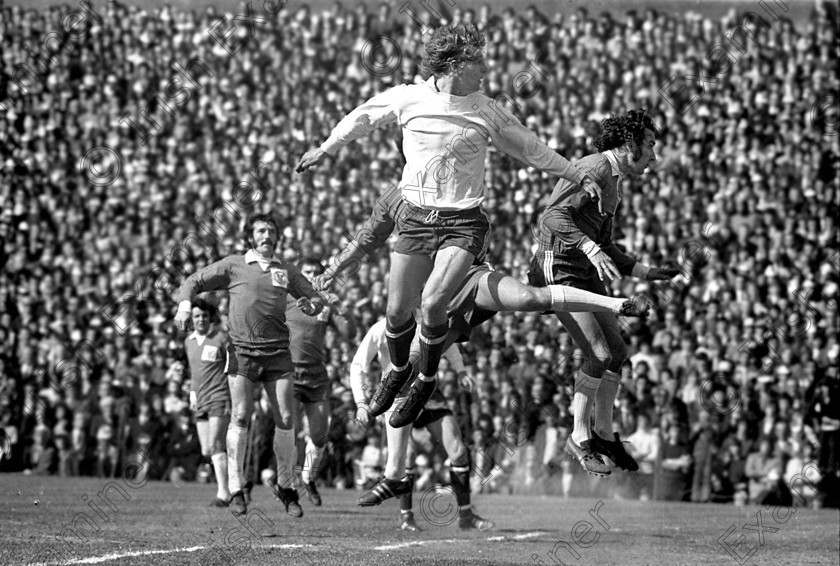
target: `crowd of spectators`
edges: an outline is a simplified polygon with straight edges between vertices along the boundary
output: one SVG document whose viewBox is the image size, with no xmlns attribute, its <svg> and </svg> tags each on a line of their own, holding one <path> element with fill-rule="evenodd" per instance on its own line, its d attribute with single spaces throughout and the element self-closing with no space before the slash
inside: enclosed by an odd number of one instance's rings
<svg viewBox="0 0 840 566">
<path fill-rule="evenodd" d="M 797 29 L 783 15 L 732 33 L 730 66 L 712 66 L 705 55 L 743 21 L 734 11 L 719 21 L 695 13 L 665 14 L 649 10 L 593 14 L 582 8 L 568 16 L 526 11 L 455 10 L 440 15 L 451 21 L 476 20 L 487 31 L 489 72 L 483 88 L 569 159 L 590 153 L 598 122 L 611 113 L 645 106 L 661 127 L 655 173 L 625 183 L 615 239 L 645 264 L 677 259 L 685 271 L 671 283 L 614 282 L 613 294 L 645 294 L 655 304 L 650 320 L 625 325 L 631 349 L 615 413 L 618 429 L 642 463 L 638 476 L 592 481 L 561 455 L 571 425 L 570 392 L 577 358 L 574 344 L 552 316 L 503 313 L 483 326 L 464 350 L 474 387 L 468 392 L 444 363 L 440 383 L 471 440 L 476 489 L 712 501 L 791 502 L 790 484 L 800 473 L 814 484 L 794 489 L 794 500 L 837 505 L 840 396 L 838 373 L 838 144 L 837 127 L 836 14 L 819 2 L 809 20 Z M 254 37 L 244 44 L 245 24 L 224 40 L 233 15 L 217 30 L 217 11 L 143 10 L 113 2 L 94 3 L 73 35 L 59 34 L 61 49 L 48 60 L 39 47 L 49 33 L 62 31 L 65 8 L 3 7 L 1 110 L 0 225 L 0 470 L 45 474 L 114 476 L 143 448 L 154 478 L 201 477 L 181 340 L 172 322 L 174 291 L 187 273 L 242 248 L 238 224 L 250 212 L 273 212 L 282 225 L 286 253 L 331 259 L 365 221 L 377 195 L 399 179 L 400 159 L 390 130 L 378 131 L 312 174 L 293 174 L 295 159 L 327 137 L 330 127 L 358 103 L 392 85 L 416 80 L 424 27 L 387 4 L 348 10 L 338 3 L 320 14 L 294 2 L 254 24 Z M 485 178 L 493 227 L 489 258 L 500 268 L 523 280 L 534 248 L 528 221 L 553 181 L 491 150 Z M 345 488 L 375 477 L 382 450 L 380 432 L 353 432 L 347 370 L 360 335 L 347 337 L 329 330 L 327 363 L 335 393 L 329 457 L 320 481 Z M 388 256 L 381 251 L 337 291 L 362 332 L 383 315 L 388 286 Z M 417 464 L 426 485 L 446 482 L 445 458 L 419 436 Z M 254 423 L 253 473 L 270 466 L 271 446 L 260 439 L 267 416 L 258 410 Z M 231 205 L 242 179 L 260 187 L 254 203 Z M 115 161 L 84 162 L 89 149 L 108 146 Z M 716 82 L 681 81 L 699 68 Z M 192 71 L 192 81 L 171 68 L 173 59 Z M 515 74 L 530 68 L 534 81 L 514 81 Z M 418 5 L 414 11 L 432 25 L 435 18 Z"/>
</svg>

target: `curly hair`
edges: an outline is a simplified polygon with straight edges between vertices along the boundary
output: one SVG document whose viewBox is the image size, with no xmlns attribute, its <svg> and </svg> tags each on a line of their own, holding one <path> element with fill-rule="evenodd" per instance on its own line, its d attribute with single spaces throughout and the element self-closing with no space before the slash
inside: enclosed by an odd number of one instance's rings
<svg viewBox="0 0 840 566">
<path fill-rule="evenodd" d="M 645 109 L 630 110 L 626 115 L 609 117 L 603 120 L 601 133 L 594 142 L 595 148 L 600 152 L 618 148 L 628 143 L 632 149 L 638 148 L 643 143 L 647 128 L 658 134 L 658 129 Z"/>
<path fill-rule="evenodd" d="M 463 61 L 473 61 L 481 58 L 486 41 L 483 33 L 473 23 L 467 23 L 454 26 L 442 26 L 434 30 L 425 45 L 425 54 L 420 64 L 421 75 L 425 77 L 442 75 L 451 71 L 454 66 Z"/>
</svg>

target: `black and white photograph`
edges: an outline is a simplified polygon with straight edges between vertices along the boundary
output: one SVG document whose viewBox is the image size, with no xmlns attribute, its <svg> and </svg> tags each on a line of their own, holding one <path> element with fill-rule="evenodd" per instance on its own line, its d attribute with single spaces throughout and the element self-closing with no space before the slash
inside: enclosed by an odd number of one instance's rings
<svg viewBox="0 0 840 566">
<path fill-rule="evenodd" d="M 323 566 L 696 566 L 840 566 L 840 4 L 835 0 L 204 0 L 0 0 L 0 566 Z"/>
</svg>

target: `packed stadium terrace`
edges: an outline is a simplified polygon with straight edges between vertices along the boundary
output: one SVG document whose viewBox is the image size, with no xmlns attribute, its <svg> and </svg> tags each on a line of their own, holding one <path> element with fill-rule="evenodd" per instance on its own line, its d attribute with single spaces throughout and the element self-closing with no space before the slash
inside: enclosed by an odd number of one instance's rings
<svg viewBox="0 0 840 566">
<path fill-rule="evenodd" d="M 651 319 L 626 327 L 633 354 L 622 375 L 617 429 L 636 446 L 643 469 L 634 479 L 592 480 L 561 455 L 571 424 L 569 402 L 576 357 L 573 344 L 554 317 L 505 313 L 486 323 L 464 350 L 475 387 L 465 392 L 443 364 L 440 373 L 445 393 L 472 442 L 476 487 L 485 492 L 592 494 L 701 501 L 771 501 L 837 506 L 838 488 L 838 195 L 837 77 L 835 16 L 818 4 L 809 20 L 795 29 L 776 2 L 776 14 L 744 29 L 741 13 L 713 21 L 696 14 L 666 15 L 651 10 L 609 15 L 579 10 L 566 17 L 527 11 L 454 10 L 446 19 L 479 21 L 488 33 L 486 90 L 563 155 L 572 158 L 590 153 L 597 124 L 610 113 L 646 106 L 662 129 L 655 172 L 626 184 L 614 238 L 646 264 L 677 258 L 684 273 L 671 283 L 654 285 L 627 279 L 612 284 L 613 294 L 646 294 L 655 305 Z M 148 439 L 151 478 L 203 479 L 189 412 L 182 341 L 172 323 L 174 289 L 193 270 L 243 248 L 237 215 L 271 211 L 282 223 L 284 255 L 331 259 L 362 225 L 377 195 L 397 180 L 401 166 L 392 131 L 379 131 L 313 174 L 294 175 L 290 166 L 351 108 L 391 85 L 415 81 L 423 32 L 435 19 L 378 6 L 348 10 L 339 3 L 323 13 L 288 5 L 223 38 L 232 17 L 219 29 L 217 11 L 140 10 L 112 3 L 79 9 L 71 34 L 47 36 L 65 28 L 67 7 L 36 10 L 6 6 L 0 104 L 3 146 L 0 305 L 0 418 L 4 432 L 0 470 L 45 474 L 114 476 Z M 491 151 L 486 173 L 493 230 L 490 257 L 499 268 L 523 278 L 534 248 L 528 221 L 553 181 Z M 359 338 L 330 331 L 328 370 L 334 382 L 333 424 L 322 484 L 350 488 L 371 482 L 381 466 L 380 432 L 347 434 L 354 408 L 348 389 L 348 366 Z M 389 270 L 387 253 L 379 252 L 338 290 L 361 333 L 384 315 Z M 418 488 L 447 482 L 444 457 L 418 440 Z M 252 476 L 271 466 L 270 417 L 256 411 Z M 251 201 L 236 200 L 247 181 L 258 187 Z M 788 484 L 798 474 L 812 483 L 791 492 Z M 41 43 L 62 47 L 47 61 Z"/>
</svg>

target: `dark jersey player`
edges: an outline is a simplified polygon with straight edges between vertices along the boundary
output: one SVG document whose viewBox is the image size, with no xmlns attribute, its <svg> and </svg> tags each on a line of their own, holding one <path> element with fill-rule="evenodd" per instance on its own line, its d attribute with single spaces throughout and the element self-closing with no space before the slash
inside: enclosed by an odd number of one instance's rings
<svg viewBox="0 0 840 566">
<path fill-rule="evenodd" d="M 595 142 L 598 153 L 583 157 L 576 164 L 580 170 L 595 180 L 600 188 L 600 198 L 597 202 L 589 194 L 562 180 L 557 183 L 545 209 L 537 216 L 535 229 L 539 247 L 531 265 L 528 281 L 539 286 L 559 285 L 606 295 L 605 281 L 623 276 L 639 277 L 649 281 L 668 279 L 679 274 L 679 269 L 671 265 L 656 267 L 642 265 L 612 242 L 612 221 L 622 196 L 621 185 L 625 176 L 641 174 L 655 159 L 656 128 L 651 118 L 643 110 L 632 110 L 625 115 L 604 119 L 602 132 Z M 557 317 L 583 352 L 584 362 L 576 374 L 573 400 L 574 428 L 566 443 L 566 449 L 588 473 L 605 476 L 612 471 L 601 456 L 609 457 L 620 469 L 635 471 L 639 466 L 626 451 L 617 433 L 613 431 L 613 407 L 618 389 L 620 369 L 627 356 L 626 347 L 615 316 L 607 313 L 558 312 Z M 594 407 L 595 431 L 590 429 L 590 417 Z"/>
<path fill-rule="evenodd" d="M 211 505 L 217 507 L 227 507 L 231 496 L 228 487 L 228 476 L 227 455 L 225 437 L 230 419 L 231 398 L 226 375 L 228 337 L 226 333 L 212 324 L 211 319 L 215 309 L 203 300 L 197 300 L 192 305 L 191 319 L 194 331 L 184 340 L 190 375 L 190 405 L 194 412 L 203 459 L 211 461 L 217 482 L 217 495 Z"/>
<path fill-rule="evenodd" d="M 441 392 L 436 390 L 412 426 L 394 428 L 386 418 L 386 434 L 388 450 L 383 480 L 359 498 L 359 506 L 377 505 L 393 496 L 400 496 L 400 529 L 410 531 L 419 531 L 412 511 L 413 465 L 406 460 L 412 428 L 426 428 L 431 435 L 434 443 L 443 446 L 450 462 L 450 479 L 459 509 L 459 528 L 464 529 L 488 530 L 494 527 L 493 522 L 483 518 L 474 512 L 471 502 L 469 478 L 470 468 L 469 452 L 463 440 L 462 432 L 455 417 Z M 350 382 L 353 395 L 358 407 L 356 418 L 363 426 L 367 426 L 370 420 L 365 403 L 364 378 L 371 368 L 373 360 L 377 358 L 385 376 L 392 365 L 385 337 L 387 321 L 381 320 L 371 327 L 361 342 L 351 364 Z M 461 379 L 466 373 L 460 350 L 455 343 L 444 351 L 443 357 L 449 362 L 449 366 Z M 409 384 L 405 384 L 398 396 L 394 406 L 399 406 L 408 392 Z M 411 351 L 414 357 L 419 356 L 419 341 L 416 337 Z"/>
<path fill-rule="evenodd" d="M 178 293 L 179 306 L 175 321 L 180 330 L 185 330 L 190 317 L 191 302 L 199 292 L 215 290 L 228 290 L 230 298 L 228 320 L 230 335 L 228 371 L 232 402 L 232 417 L 227 436 L 229 487 L 232 493 L 231 505 L 235 514 L 245 514 L 247 510 L 242 481 L 248 427 L 253 409 L 255 389 L 261 383 L 267 395 L 275 424 L 274 447 L 278 476 L 272 487 L 290 515 L 299 517 L 303 514 L 293 482 L 293 470 L 296 459 L 293 414 L 293 367 L 289 350 L 289 333 L 285 318 L 287 296 L 291 294 L 305 313 L 317 316 L 323 306 L 321 298 L 295 266 L 278 258 L 274 253 L 278 238 L 278 226 L 269 214 L 258 214 L 248 220 L 245 236 L 251 248 L 243 255 L 231 255 L 204 268 L 186 279 Z"/>
<path fill-rule="evenodd" d="M 327 306 L 316 316 L 308 316 L 298 307 L 297 302 L 290 297 L 287 302 L 286 319 L 290 332 L 290 350 L 294 367 L 294 395 L 297 411 L 299 430 L 302 430 L 302 417 L 306 417 L 307 431 L 301 480 L 313 505 L 320 506 L 322 502 L 315 482 L 323 455 L 329 429 L 331 383 L 325 365 L 325 336 L 328 325 L 332 323 L 345 335 L 353 334 L 353 328 L 347 318 L 337 312 L 337 307 Z M 310 282 L 323 273 L 323 265 L 315 258 L 307 258 L 299 263 L 300 272 Z"/>
</svg>

